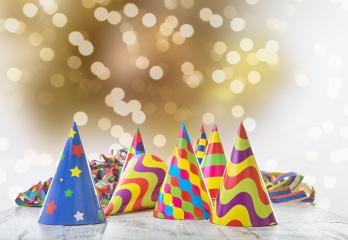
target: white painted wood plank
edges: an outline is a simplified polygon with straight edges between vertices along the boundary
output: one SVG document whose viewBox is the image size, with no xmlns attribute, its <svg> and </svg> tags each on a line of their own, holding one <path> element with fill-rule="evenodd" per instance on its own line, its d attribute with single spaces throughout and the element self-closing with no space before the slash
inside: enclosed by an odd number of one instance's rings
<svg viewBox="0 0 348 240">
<path fill-rule="evenodd" d="M 348 220 L 344 218 L 328 212 L 321 210 L 309 205 L 301 204 L 274 205 L 275 212 L 279 224 L 275 226 L 258 228 L 241 228 L 227 227 L 215 225 L 206 220 L 202 221 L 179 221 L 159 219 L 152 217 L 152 210 L 113 216 L 107 219 L 107 224 L 80 226 L 50 226 L 37 224 L 40 208 L 33 208 L 19 207 L 0 212 L 0 239 L 99 239 L 103 238 L 104 240 L 115 239 L 168 240 L 177 239 L 183 240 L 190 239 L 214 239 L 218 240 L 229 239 L 265 239 L 269 240 L 276 239 L 280 239 L 284 240 L 291 239 L 317 239 L 321 240 L 334 239 L 348 239 Z"/>
</svg>

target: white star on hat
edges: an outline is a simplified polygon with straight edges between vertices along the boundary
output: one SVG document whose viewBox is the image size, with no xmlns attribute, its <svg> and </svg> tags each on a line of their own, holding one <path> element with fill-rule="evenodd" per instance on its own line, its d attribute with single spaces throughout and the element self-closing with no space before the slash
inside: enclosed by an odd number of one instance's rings
<svg viewBox="0 0 348 240">
<path fill-rule="evenodd" d="M 84 220 L 83 217 L 84 213 L 82 212 L 77 211 L 75 215 L 74 216 L 76 220 L 77 221 L 79 221 L 82 220 L 80 221 Z"/>
</svg>

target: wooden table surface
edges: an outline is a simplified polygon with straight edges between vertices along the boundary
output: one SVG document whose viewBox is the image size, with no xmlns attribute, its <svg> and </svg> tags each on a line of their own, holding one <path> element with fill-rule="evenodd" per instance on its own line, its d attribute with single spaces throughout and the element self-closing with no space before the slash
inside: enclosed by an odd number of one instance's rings
<svg viewBox="0 0 348 240">
<path fill-rule="evenodd" d="M 151 210 L 109 217 L 106 224 L 78 226 L 50 226 L 38 224 L 37 222 L 40 209 L 38 208 L 18 207 L 0 212 L 0 239 L 93 239 L 140 239 L 144 240 L 151 239 L 165 240 L 178 239 L 182 240 L 187 239 L 214 239 L 218 240 L 229 239 L 265 239 L 269 240 L 274 239 L 314 239 L 318 240 L 339 239 L 348 239 L 348 220 L 342 217 L 316 208 L 310 205 L 298 204 L 274 204 L 274 208 L 278 221 L 278 225 L 269 227 L 255 228 L 240 228 L 219 226 L 212 224 L 207 220 L 201 221 L 178 221 L 158 219 L 153 217 Z"/>
</svg>

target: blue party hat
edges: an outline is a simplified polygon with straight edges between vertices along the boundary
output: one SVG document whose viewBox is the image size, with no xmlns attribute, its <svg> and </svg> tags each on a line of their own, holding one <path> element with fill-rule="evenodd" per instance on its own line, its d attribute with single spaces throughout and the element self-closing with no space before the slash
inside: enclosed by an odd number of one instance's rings
<svg viewBox="0 0 348 240">
<path fill-rule="evenodd" d="M 39 223 L 53 225 L 79 225 L 105 223 L 105 219 L 101 205 L 97 196 L 87 160 L 83 148 L 76 124 L 74 122 L 70 130 L 66 144 L 56 172 L 49 189 L 39 217 Z"/>
</svg>

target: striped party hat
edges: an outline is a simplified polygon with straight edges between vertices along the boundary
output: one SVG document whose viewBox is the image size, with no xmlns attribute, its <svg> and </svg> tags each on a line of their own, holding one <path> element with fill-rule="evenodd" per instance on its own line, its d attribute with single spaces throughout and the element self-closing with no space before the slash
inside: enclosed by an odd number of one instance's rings
<svg viewBox="0 0 348 240">
<path fill-rule="evenodd" d="M 257 227 L 268 226 L 277 224 L 267 192 L 251 148 L 246 132 L 242 123 L 241 122 L 235 141 L 231 156 L 231 160 L 227 163 L 226 170 L 217 195 L 215 207 L 212 212 L 211 222 L 220 225 L 243 227 Z"/>
<path fill-rule="evenodd" d="M 157 203 L 154 212 L 155 217 L 166 219 L 186 220 L 199 219 L 207 219 L 210 217 L 211 205 L 211 201 L 197 160 L 186 129 L 185 124 L 182 124 L 178 141 L 171 160 L 170 166 L 161 189 Z"/>
<path fill-rule="evenodd" d="M 141 154 L 133 157 L 129 162 L 128 166 L 125 171 L 121 176 L 114 193 L 107 207 L 104 212 L 106 216 L 147 209 L 154 208 L 158 198 L 160 189 L 162 185 L 168 168 L 164 161 L 154 155 L 148 154 Z"/>
<path fill-rule="evenodd" d="M 218 131 L 216 124 L 212 130 L 209 140 L 206 153 L 202 162 L 201 165 L 202 172 L 205 179 L 206 184 L 212 199 L 215 199 L 225 170 L 226 163 L 226 159 L 223 148 Z"/>
<path fill-rule="evenodd" d="M 139 127 L 138 129 L 137 127 L 136 131 L 135 135 L 134 135 L 132 143 L 128 151 L 126 159 L 125 159 L 123 167 L 121 172 L 124 172 L 126 167 L 127 167 L 128 163 L 133 156 L 145 153 L 145 151 L 141 135 Z"/>
<path fill-rule="evenodd" d="M 197 159 L 199 163 L 200 165 L 204 157 L 206 148 L 207 146 L 207 138 L 205 130 L 202 124 L 200 131 L 200 135 L 197 139 L 195 145 L 195 152 Z"/>
</svg>

